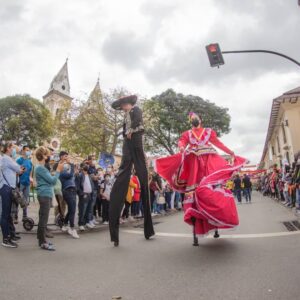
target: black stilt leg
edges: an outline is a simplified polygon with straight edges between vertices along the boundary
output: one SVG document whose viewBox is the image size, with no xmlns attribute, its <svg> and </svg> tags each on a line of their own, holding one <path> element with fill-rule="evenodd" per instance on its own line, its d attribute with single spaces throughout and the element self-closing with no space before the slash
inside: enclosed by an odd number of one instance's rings
<svg viewBox="0 0 300 300">
<path fill-rule="evenodd" d="M 193 246 L 199 246 L 197 234 L 196 236 L 196 227 L 195 229 L 196 223 L 196 219 L 194 218 L 192 218 L 193 226 Z"/>
<path fill-rule="evenodd" d="M 219 238 L 220 236 L 218 232 L 218 229 L 215 230 L 214 238 Z"/>
</svg>

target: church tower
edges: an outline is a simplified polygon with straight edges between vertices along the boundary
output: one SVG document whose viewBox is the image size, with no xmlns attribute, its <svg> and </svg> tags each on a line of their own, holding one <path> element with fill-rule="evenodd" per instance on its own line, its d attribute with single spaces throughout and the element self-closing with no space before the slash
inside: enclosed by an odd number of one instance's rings
<svg viewBox="0 0 300 300">
<path fill-rule="evenodd" d="M 68 58 L 58 73 L 53 79 L 51 83 L 47 94 L 43 97 L 43 101 L 44 105 L 48 108 L 54 119 L 59 115 L 63 117 L 63 115 L 67 113 L 71 106 L 72 100 L 73 99 L 70 95 L 70 88 L 68 72 Z"/>
</svg>

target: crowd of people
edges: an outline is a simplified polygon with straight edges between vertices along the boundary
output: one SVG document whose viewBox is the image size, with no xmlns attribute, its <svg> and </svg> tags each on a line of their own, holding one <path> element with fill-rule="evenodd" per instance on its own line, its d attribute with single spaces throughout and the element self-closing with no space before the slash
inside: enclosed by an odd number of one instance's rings
<svg viewBox="0 0 300 300">
<path fill-rule="evenodd" d="M 252 183 L 251 179 L 248 174 L 244 174 L 242 177 L 238 174 L 235 175 L 235 176 L 226 183 L 226 188 L 230 190 L 234 195 L 239 203 L 242 203 L 242 199 L 245 198 L 246 203 L 251 203 L 252 195 Z"/>
<path fill-rule="evenodd" d="M 2 143 L 0 161 L 0 214 L 3 239 L 2 243 L 4 247 L 14 248 L 18 247 L 18 243 L 21 238 L 17 231 L 15 226 L 19 221 L 19 215 L 22 215 L 22 221 L 26 220 L 30 211 L 27 206 L 22 209 L 14 202 L 13 191 L 19 189 L 29 206 L 29 197 L 31 188 L 35 190 L 39 204 L 39 216 L 37 235 L 39 245 L 42 249 L 54 251 L 56 247 L 46 239 L 54 236 L 47 227 L 51 207 L 54 206 L 55 220 L 59 217 L 62 221 L 61 230 L 76 239 L 80 238 L 79 233 L 88 229 L 90 230 L 101 223 L 105 225 L 109 225 L 109 215 L 110 195 L 117 171 L 111 164 L 105 168 L 98 167 L 94 155 L 89 156 L 79 164 L 73 163 L 69 154 L 65 151 L 61 151 L 57 157 L 51 148 L 39 147 L 33 151 L 26 145 L 19 147 L 12 142 Z M 152 215 L 164 214 L 169 211 L 176 209 L 180 210 L 182 206 L 182 195 L 172 190 L 170 186 L 152 171 L 149 175 L 149 185 Z M 143 217 L 143 207 L 141 199 L 141 188 L 139 180 L 133 168 L 123 209 L 120 215 L 120 224 Z"/>
<path fill-rule="evenodd" d="M 285 163 L 282 168 L 278 168 L 277 164 L 273 165 L 273 166 L 269 172 L 261 176 L 258 181 L 258 189 L 264 196 L 268 196 L 280 202 L 284 205 L 290 208 L 295 208 L 297 214 L 300 214 L 300 154 L 292 164 Z"/>
</svg>

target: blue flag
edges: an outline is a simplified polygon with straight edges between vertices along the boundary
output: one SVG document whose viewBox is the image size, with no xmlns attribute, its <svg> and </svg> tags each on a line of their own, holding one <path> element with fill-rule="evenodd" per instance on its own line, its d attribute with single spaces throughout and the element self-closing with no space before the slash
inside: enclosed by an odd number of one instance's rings
<svg viewBox="0 0 300 300">
<path fill-rule="evenodd" d="M 113 155 L 112 155 L 108 153 L 103 152 L 99 154 L 99 159 L 98 163 L 101 168 L 106 169 L 108 166 L 113 165 L 114 165 L 115 160 Z"/>
</svg>

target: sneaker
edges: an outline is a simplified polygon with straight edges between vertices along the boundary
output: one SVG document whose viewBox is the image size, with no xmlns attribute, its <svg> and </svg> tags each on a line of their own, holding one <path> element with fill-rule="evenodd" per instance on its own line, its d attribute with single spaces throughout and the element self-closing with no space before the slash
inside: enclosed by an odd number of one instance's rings
<svg viewBox="0 0 300 300">
<path fill-rule="evenodd" d="M 85 231 L 85 227 L 83 226 L 79 226 L 79 230 L 81 231 Z"/>
<path fill-rule="evenodd" d="M 12 236 L 10 239 L 11 241 L 16 243 L 17 242 L 22 238 L 18 236 Z"/>
<path fill-rule="evenodd" d="M 135 221 L 134 217 L 130 216 L 129 217 L 128 219 L 130 222 Z"/>
<path fill-rule="evenodd" d="M 67 226 L 65 225 L 61 228 L 62 232 L 68 232 L 70 228 Z"/>
<path fill-rule="evenodd" d="M 124 224 L 125 222 L 121 217 L 119 222 L 120 224 Z"/>
<path fill-rule="evenodd" d="M 86 226 L 90 229 L 92 229 L 96 226 L 91 222 L 87 223 Z"/>
<path fill-rule="evenodd" d="M 99 225 L 101 223 L 95 220 L 97 219 L 95 219 L 92 221 L 94 225 Z"/>
<path fill-rule="evenodd" d="M 2 246 L 9 248 L 17 248 L 18 246 L 19 245 L 10 239 L 4 239 L 2 243 Z"/>
<path fill-rule="evenodd" d="M 109 223 L 110 222 L 107 221 L 103 222 L 103 225 L 108 225 Z"/>
<path fill-rule="evenodd" d="M 79 239 L 79 236 L 76 230 L 75 229 L 71 229 L 72 233 L 71 236 L 75 239 Z"/>
</svg>

